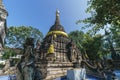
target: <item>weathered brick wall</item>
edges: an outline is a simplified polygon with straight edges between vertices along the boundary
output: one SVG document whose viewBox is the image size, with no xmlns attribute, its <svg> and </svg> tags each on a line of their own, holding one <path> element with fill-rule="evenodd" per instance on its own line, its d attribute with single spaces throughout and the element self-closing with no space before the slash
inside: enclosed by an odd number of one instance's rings
<svg viewBox="0 0 120 80">
<path fill-rule="evenodd" d="M 73 69 L 73 64 L 69 62 L 53 62 L 55 63 L 51 62 L 46 63 L 48 64 L 44 63 L 40 64 L 42 63 L 36 63 L 36 66 L 38 70 L 42 71 L 43 74 L 44 72 L 48 74 L 47 75 L 45 79 L 43 80 L 53 80 L 53 79 L 58 77 L 65 76 L 67 72 L 67 70 L 72 69 Z M 46 70 L 45 71 L 45 69 L 46 69 Z"/>
</svg>

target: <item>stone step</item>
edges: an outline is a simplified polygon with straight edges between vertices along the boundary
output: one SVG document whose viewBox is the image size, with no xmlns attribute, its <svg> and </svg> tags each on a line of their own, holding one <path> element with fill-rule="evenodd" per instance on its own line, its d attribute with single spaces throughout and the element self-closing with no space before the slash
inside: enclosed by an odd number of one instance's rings
<svg viewBox="0 0 120 80">
<path fill-rule="evenodd" d="M 47 68 L 48 71 L 52 71 L 65 70 L 69 70 L 74 68 L 71 67 L 67 67 L 69 68 Z M 36 69 L 46 69 L 44 68 L 36 67 L 38 68 Z"/>
<path fill-rule="evenodd" d="M 39 67 L 37 66 L 41 67 L 44 66 L 44 67 L 48 66 L 46 67 L 73 67 L 73 64 L 39 64 L 34 66 Z"/>
<path fill-rule="evenodd" d="M 54 74 L 52 75 L 57 74 L 66 73 L 68 71 L 63 70 L 65 71 L 49 71 L 46 73 L 50 74 Z"/>
<path fill-rule="evenodd" d="M 59 77 L 67 75 L 63 73 L 62 74 L 52 75 L 47 75 L 47 77 L 43 80 L 52 80 Z"/>
</svg>

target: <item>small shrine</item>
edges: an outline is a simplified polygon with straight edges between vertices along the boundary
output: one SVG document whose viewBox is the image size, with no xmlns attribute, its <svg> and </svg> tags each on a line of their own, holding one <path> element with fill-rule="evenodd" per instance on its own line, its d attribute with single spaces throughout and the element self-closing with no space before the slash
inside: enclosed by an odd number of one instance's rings
<svg viewBox="0 0 120 80">
<path fill-rule="evenodd" d="M 72 69 L 76 67 L 76 65 L 80 60 L 80 55 L 81 55 L 79 51 L 74 42 L 70 39 L 68 35 L 65 31 L 63 26 L 60 23 L 60 17 L 58 9 L 56 12 L 56 19 L 54 24 L 49 30 L 49 31 L 44 39 L 39 48 L 37 51 L 38 54 L 36 55 L 39 55 L 38 59 L 36 63 L 36 67 L 41 71 L 42 71 L 42 73 L 45 79 L 51 79 L 62 76 L 66 75 L 66 71 L 69 69 Z"/>
</svg>

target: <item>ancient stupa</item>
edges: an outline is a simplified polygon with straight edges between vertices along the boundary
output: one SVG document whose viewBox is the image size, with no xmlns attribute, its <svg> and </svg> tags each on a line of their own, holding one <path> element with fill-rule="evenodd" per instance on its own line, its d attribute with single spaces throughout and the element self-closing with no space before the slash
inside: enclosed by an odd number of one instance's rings
<svg viewBox="0 0 120 80">
<path fill-rule="evenodd" d="M 41 70 L 44 77 L 44 78 L 49 79 L 53 80 L 52 79 L 54 78 L 66 75 L 66 71 L 69 69 L 71 69 L 75 68 L 75 64 L 79 62 L 80 58 L 80 54 L 81 55 L 78 49 L 75 44 L 69 37 L 67 33 L 65 32 L 64 28 L 61 24 L 60 21 L 60 17 L 58 9 L 56 12 L 56 19 L 54 25 L 50 27 L 49 31 L 46 36 L 43 40 L 43 43 L 42 41 L 38 54 L 39 52 L 39 59 L 37 63 L 36 61 L 36 67 L 40 69 Z"/>
</svg>

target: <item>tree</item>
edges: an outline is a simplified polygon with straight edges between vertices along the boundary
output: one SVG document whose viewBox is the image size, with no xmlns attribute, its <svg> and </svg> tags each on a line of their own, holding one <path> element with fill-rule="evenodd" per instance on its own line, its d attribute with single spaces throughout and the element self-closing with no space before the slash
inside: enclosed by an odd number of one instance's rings
<svg viewBox="0 0 120 80">
<path fill-rule="evenodd" d="M 92 31 L 96 32 L 96 31 L 100 30 L 100 29 L 105 27 L 107 25 L 111 25 L 109 26 L 114 25 L 116 25 L 113 27 L 117 26 L 120 26 L 120 0 L 89 0 L 88 3 L 89 7 L 87 8 L 86 12 L 91 14 L 91 16 L 83 20 L 79 20 L 78 23 L 81 22 L 83 22 L 87 24 L 86 28 L 87 27 L 92 27 Z M 116 27 L 117 30 L 118 27 Z"/>
<path fill-rule="evenodd" d="M 119 26 L 113 26 L 115 27 L 111 27 L 110 30 L 111 33 L 110 34 L 112 38 L 113 43 L 116 44 L 113 46 L 117 48 L 120 47 L 120 30 Z M 117 27 L 119 28 L 116 28 Z"/>
<path fill-rule="evenodd" d="M 83 48 L 81 44 L 84 36 L 84 32 L 82 31 L 80 31 L 76 30 L 78 31 L 73 31 L 69 33 L 69 37 L 74 41 L 79 49 L 80 50 Z"/>
<path fill-rule="evenodd" d="M 72 31 L 74 32 L 70 32 L 69 35 L 72 40 L 77 44 L 77 46 L 81 52 L 87 54 L 90 60 L 99 60 L 101 56 L 102 57 L 103 56 L 102 52 L 104 51 L 102 47 L 103 39 L 102 41 L 102 36 L 100 35 L 96 35 L 92 36 L 87 33 L 83 33 L 82 31 Z"/>
<path fill-rule="evenodd" d="M 80 20 L 76 23 L 80 23 L 81 22 L 86 24 L 87 25 L 83 28 L 86 28 L 91 27 L 90 34 L 96 34 L 96 32 L 102 29 L 104 29 L 108 28 L 110 31 L 109 37 L 110 35 L 111 37 L 109 41 L 108 40 L 109 45 L 107 46 L 110 46 L 114 48 L 116 48 L 120 47 L 120 38 L 119 40 L 120 35 L 119 30 L 120 32 L 120 13 L 119 15 L 120 11 L 120 0 L 89 0 L 88 3 L 88 7 L 86 11 L 86 12 L 91 14 L 91 16 L 87 18 L 83 19 L 85 20 Z M 112 51 L 111 53 L 113 53 Z M 110 50 L 110 47 L 109 48 Z"/>
<path fill-rule="evenodd" d="M 9 48 L 5 48 L 5 51 L 2 57 L 4 59 L 9 59 L 11 57 L 16 56 L 16 52 L 13 50 Z"/>
<path fill-rule="evenodd" d="M 87 54 L 91 61 L 92 60 L 99 60 L 101 55 L 102 55 L 102 36 L 100 35 L 91 36 L 87 34 L 86 33 L 84 37 L 86 40 L 81 44 L 83 44 L 84 50 L 85 50 Z"/>
<path fill-rule="evenodd" d="M 31 37 L 35 39 L 34 43 L 35 42 L 39 39 L 40 40 L 44 39 L 43 38 L 43 34 L 37 29 L 30 26 L 29 27 L 23 26 L 18 27 L 12 26 L 8 28 L 8 30 L 6 40 L 6 44 L 4 45 L 14 48 L 22 48 L 23 47 L 23 43 L 24 43 L 27 37 Z"/>
</svg>

